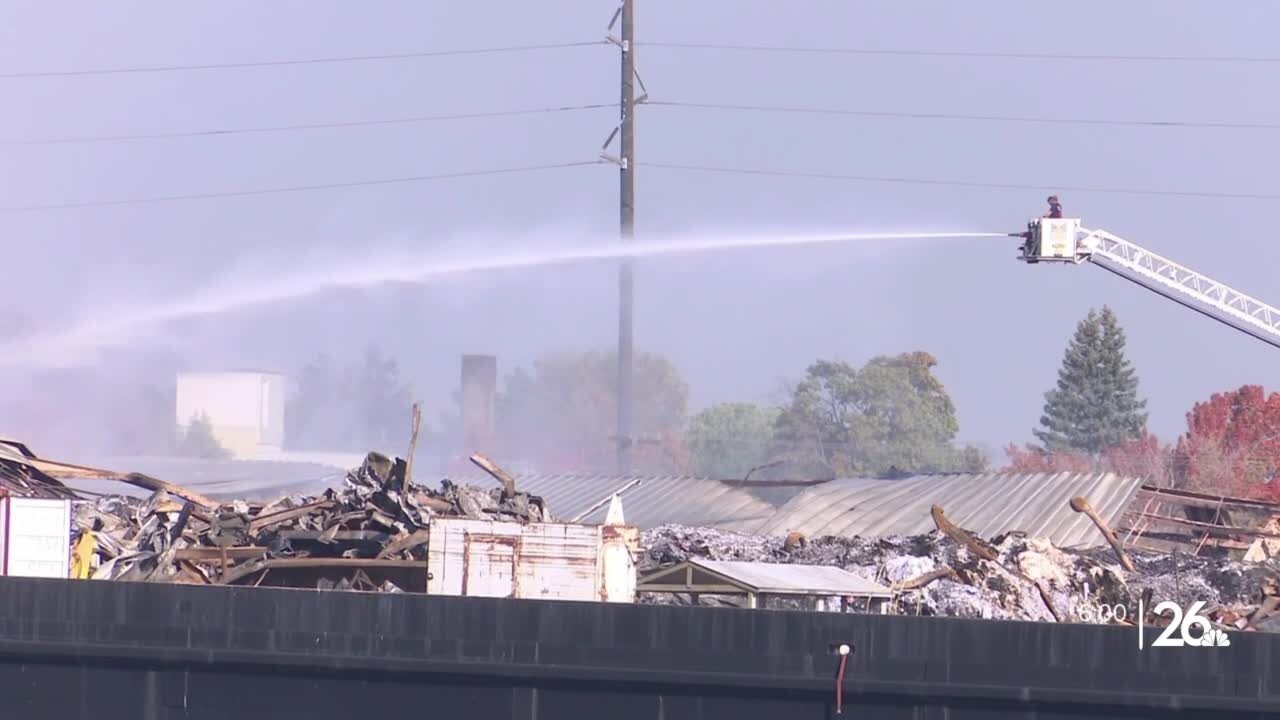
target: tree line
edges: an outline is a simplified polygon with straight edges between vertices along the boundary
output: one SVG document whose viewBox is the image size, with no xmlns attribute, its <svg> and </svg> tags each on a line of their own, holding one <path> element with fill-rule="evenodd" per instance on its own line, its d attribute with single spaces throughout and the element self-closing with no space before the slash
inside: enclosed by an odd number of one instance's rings
<svg viewBox="0 0 1280 720">
<path fill-rule="evenodd" d="M 1028 472 L 1113 472 L 1144 477 L 1153 483 L 1215 494 L 1280 501 L 1280 483 L 1276 483 L 1280 466 L 1280 392 L 1267 395 L 1261 386 L 1246 385 L 1194 404 L 1186 416 L 1186 430 L 1168 444 L 1148 432 L 1145 400 L 1139 398 L 1137 374 L 1125 356 L 1125 336 L 1114 313 L 1107 307 L 1091 313 L 1080 322 L 1066 350 L 1055 388 L 1046 393 L 1044 411 L 1035 434 L 1040 443 L 1020 447 L 1009 445 L 1010 470 Z"/>
<path fill-rule="evenodd" d="M 689 387 L 673 361 L 657 353 L 636 354 L 633 456 L 636 472 L 685 474 L 721 478 L 901 477 L 906 475 L 978 472 L 990 469 L 990 461 L 978 448 L 957 444 L 959 428 L 954 404 L 934 372 L 939 360 L 924 351 L 874 357 L 861 365 L 833 359 L 816 359 L 775 403 L 727 402 L 689 413 Z M 1197 402 L 1187 415 L 1187 430 L 1169 444 L 1147 432 L 1148 414 L 1136 371 L 1126 356 L 1126 336 L 1114 312 L 1106 306 L 1088 312 L 1069 338 L 1054 387 L 1047 391 L 1033 443 L 1005 448 L 1009 461 L 1000 470 L 1019 472 L 1114 472 L 1140 475 L 1160 484 L 1238 496 L 1280 499 L 1275 479 L 1280 463 L 1280 392 L 1267 395 L 1260 386 L 1247 386 Z M 506 375 L 497 399 L 498 456 L 528 463 L 546 472 L 611 472 L 616 450 L 616 354 L 609 352 L 553 353 Z M 374 447 L 392 449 L 406 446 L 412 393 L 393 359 L 370 347 L 359 360 L 344 366 L 324 355 L 304 367 L 286 411 L 287 436 L 294 447 L 360 451 Z M 441 414 L 423 447 L 456 445 L 459 414 L 456 406 Z"/>
</svg>

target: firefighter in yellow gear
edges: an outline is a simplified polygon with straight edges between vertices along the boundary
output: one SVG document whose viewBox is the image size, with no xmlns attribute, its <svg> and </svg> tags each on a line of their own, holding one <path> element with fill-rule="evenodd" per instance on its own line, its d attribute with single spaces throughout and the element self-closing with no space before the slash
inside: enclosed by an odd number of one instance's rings
<svg viewBox="0 0 1280 720">
<path fill-rule="evenodd" d="M 93 562 L 97 546 L 97 539 L 96 532 L 101 530 L 102 524 L 100 520 L 95 519 L 92 529 L 87 529 L 81 532 L 73 548 L 71 578 L 76 579 L 90 579 L 93 569 Z"/>
</svg>

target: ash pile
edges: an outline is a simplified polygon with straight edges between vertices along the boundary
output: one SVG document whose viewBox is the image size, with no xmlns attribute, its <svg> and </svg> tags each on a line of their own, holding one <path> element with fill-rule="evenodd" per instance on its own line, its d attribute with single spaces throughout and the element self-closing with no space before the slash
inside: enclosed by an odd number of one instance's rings
<svg viewBox="0 0 1280 720">
<path fill-rule="evenodd" d="M 1280 631 L 1280 572 L 1280 565 L 1157 553 L 1128 554 L 1129 572 L 1108 547 L 1076 551 L 1056 547 L 1047 540 L 1012 533 L 986 540 L 961 531 L 962 535 L 940 529 L 925 535 L 876 538 L 823 537 L 807 539 L 798 535 L 767 537 L 708 529 L 668 525 L 646 531 L 642 536 L 643 555 L 636 564 L 642 573 L 692 558 L 719 560 L 837 566 L 888 587 L 895 593 L 889 611 L 907 615 L 1059 622 L 1096 622 L 1110 620 L 1099 616 L 1099 605 L 1137 608 L 1139 599 L 1145 599 L 1146 622 L 1160 627 L 1169 619 L 1151 614 L 1152 598 L 1175 601 L 1182 607 L 1204 600 L 1203 615 L 1224 629 Z M 688 596 L 645 593 L 639 602 L 673 604 L 690 603 Z M 702 603 L 737 604 L 732 598 L 702 596 Z M 1133 625 L 1133 617 L 1120 620 Z"/>
<path fill-rule="evenodd" d="M 492 488 L 458 485 L 444 479 L 437 491 L 410 482 L 405 460 L 369 452 L 361 466 L 348 472 L 340 488 L 330 488 L 318 496 L 287 496 L 261 505 L 240 501 L 220 503 L 183 488 L 166 484 L 146 499 L 112 495 L 75 505 L 75 525 L 93 546 L 85 552 L 97 555 L 92 579 L 203 584 L 237 584 L 256 579 L 256 585 L 272 572 L 306 569 L 313 571 L 302 586 L 326 589 L 355 589 L 394 592 L 407 590 L 394 571 L 411 571 L 423 581 L 429 526 L 433 517 L 460 517 L 521 522 L 544 522 L 552 520 L 541 498 L 517 491 L 509 476 L 490 465 L 503 486 Z"/>
</svg>

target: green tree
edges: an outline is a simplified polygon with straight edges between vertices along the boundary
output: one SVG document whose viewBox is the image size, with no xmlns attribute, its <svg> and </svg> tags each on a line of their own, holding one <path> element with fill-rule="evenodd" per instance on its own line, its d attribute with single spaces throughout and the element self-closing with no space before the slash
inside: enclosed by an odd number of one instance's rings
<svg viewBox="0 0 1280 720">
<path fill-rule="evenodd" d="M 831 476 L 849 475 L 852 467 L 848 452 L 855 410 L 854 404 L 858 391 L 858 369 L 844 361 L 818 360 L 809 367 L 804 378 L 792 389 L 790 402 L 775 420 L 775 439 L 778 455 L 788 461 L 788 469 L 797 474 Z"/>
<path fill-rule="evenodd" d="M 1055 388 L 1046 393 L 1044 412 L 1034 433 L 1046 452 L 1073 450 L 1098 458 L 1109 449 L 1141 437 L 1147 421 L 1146 400 L 1138 398 L 1138 379 L 1125 354 L 1125 335 L 1110 307 L 1104 306 L 1100 312 L 1093 310 L 1080 322 L 1066 350 Z"/>
<path fill-rule="evenodd" d="M 821 360 L 810 366 L 804 379 L 796 386 L 790 404 L 779 416 L 775 428 L 780 452 L 790 460 L 796 472 L 809 474 L 877 476 L 896 472 L 911 473 L 973 472 L 985 468 L 986 460 L 977 448 L 955 448 L 954 443 L 958 428 L 954 405 L 940 382 L 931 374 L 937 360 L 923 351 L 892 356 L 875 357 L 859 370 L 846 362 Z"/>
<path fill-rule="evenodd" d="M 773 429 L 779 413 L 779 409 L 762 407 L 751 403 L 726 403 L 709 407 L 691 418 L 685 440 L 690 458 L 690 470 L 698 476 L 720 478 L 742 478 L 754 468 L 758 468 L 772 461 Z"/>
<path fill-rule="evenodd" d="M 322 353 L 306 364 L 298 374 L 295 392 L 288 398 L 285 416 L 285 441 L 290 447 L 313 449 L 346 450 L 359 449 L 349 447 L 353 438 L 352 410 L 348 402 L 350 391 L 342 369 L 330 355 Z"/>
<path fill-rule="evenodd" d="M 305 366 L 299 374 L 296 391 L 290 396 L 286 412 L 286 441 L 291 447 L 337 451 L 398 450 L 407 445 L 410 428 L 412 391 L 400 380 L 397 362 L 370 345 L 359 362 L 341 366 L 329 355 L 321 354 Z"/>
<path fill-rule="evenodd" d="M 387 449 L 407 447 L 411 432 L 412 394 L 408 387 L 400 381 L 398 364 L 394 359 L 386 356 L 374 345 L 366 349 L 362 365 L 354 371 L 357 375 L 353 384 L 357 394 L 352 403 L 356 409 L 356 415 L 360 420 L 365 448 L 380 448 Z"/>
<path fill-rule="evenodd" d="M 497 421 L 504 454 L 513 460 L 530 461 L 548 469 L 609 472 L 614 466 L 616 454 L 617 380 L 617 353 L 588 352 L 553 354 L 537 360 L 531 370 L 518 369 L 507 376 L 496 404 Z M 638 351 L 635 355 L 633 430 L 638 444 L 633 448 L 634 468 L 639 471 L 682 471 L 686 460 L 678 439 L 687 414 L 688 387 L 674 363 L 660 355 Z"/>
<path fill-rule="evenodd" d="M 106 391 L 108 415 L 104 423 L 107 432 L 106 447 L 110 453 L 122 455 L 167 455 L 173 452 L 180 437 L 175 433 L 174 409 L 176 400 L 176 388 L 171 385 L 166 388 L 150 384 L 131 383 L 112 387 Z"/>
<path fill-rule="evenodd" d="M 208 417 L 202 413 L 192 417 L 186 429 L 176 443 L 176 454 L 181 457 L 208 459 L 223 459 L 230 458 L 232 453 L 221 445 L 214 433 Z"/>
</svg>

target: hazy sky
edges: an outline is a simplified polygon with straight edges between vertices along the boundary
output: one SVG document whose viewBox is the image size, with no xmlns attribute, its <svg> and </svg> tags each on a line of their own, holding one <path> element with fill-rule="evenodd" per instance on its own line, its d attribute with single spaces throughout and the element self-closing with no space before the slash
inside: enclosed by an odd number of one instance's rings
<svg viewBox="0 0 1280 720">
<path fill-rule="evenodd" d="M 638 114 L 638 233 L 658 240 L 679 233 L 956 230 L 1015 231 L 1043 209 L 1044 186 L 1060 188 L 1067 212 L 1278 304 L 1280 250 L 1268 223 L 1275 201 L 1122 194 L 1104 188 L 1275 194 L 1279 130 L 1046 124 L 744 112 L 651 106 Z M 1127 329 L 1155 432 L 1170 438 L 1193 402 L 1249 382 L 1276 389 L 1278 351 L 1095 268 L 1021 265 L 1010 239 L 756 250 L 643 262 L 637 278 L 637 344 L 674 357 L 690 382 L 695 406 L 732 399 L 766 399 L 819 355 L 860 362 L 875 354 L 928 349 L 959 409 L 963 438 L 992 446 L 1029 439 L 1075 323 L 1092 307 L 1110 303 Z M 602 46 L 521 53 L 156 73 L 2 79 L 0 207 L 244 190 L 593 160 L 616 121 L 616 110 L 178 139 L 39 145 L 14 141 L 304 124 L 617 102 L 618 52 Z M 1280 6 L 1256 2 L 994 2 L 637 0 L 638 66 L 653 100 L 920 113 L 1215 122 L 1280 122 L 1275 63 L 1142 62 L 745 52 L 644 47 L 645 41 L 863 48 L 1131 55 L 1273 56 Z M 302 262 L 334 273 L 388 249 L 485 253 L 560 241 L 609 242 L 617 226 L 617 170 L 605 165 L 539 173 L 207 200 L 0 214 L 8 268 L 0 296 L 8 332 L 29 331 L 176 301 L 208 285 L 286 282 Z M 51 5 L 9 2 L 0 9 L 0 74 L 399 53 L 600 39 L 615 5 L 577 0 L 530 3 L 298 2 L 80 4 L 74 13 Z M 457 383 L 460 353 L 496 353 L 502 373 L 549 350 L 611 347 L 616 340 L 616 273 L 598 264 L 454 279 L 431 286 L 331 294 L 177 325 L 166 348 L 187 368 L 268 367 L 291 371 L 319 349 L 352 355 L 373 340 L 401 359 L 421 399 L 442 406 Z M 1034 186 L 1026 190 L 696 173 L 644 167 L 646 162 Z"/>
</svg>

